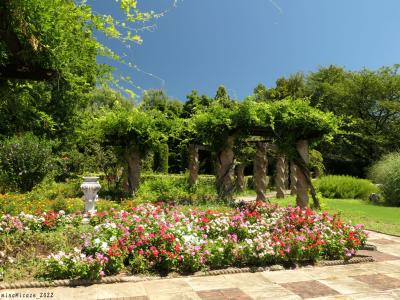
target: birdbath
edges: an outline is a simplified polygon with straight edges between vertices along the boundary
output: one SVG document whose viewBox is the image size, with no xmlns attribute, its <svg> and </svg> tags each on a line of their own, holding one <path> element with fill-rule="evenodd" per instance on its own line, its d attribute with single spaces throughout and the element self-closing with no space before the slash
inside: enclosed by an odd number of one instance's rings
<svg viewBox="0 0 400 300">
<path fill-rule="evenodd" d="M 91 213 L 96 212 L 95 207 L 95 202 L 97 199 L 97 192 L 100 190 L 101 186 L 97 181 L 99 177 L 92 176 L 90 177 L 83 177 L 84 181 L 81 185 L 80 187 L 84 194 L 85 208 L 85 212 L 87 213 Z"/>
</svg>

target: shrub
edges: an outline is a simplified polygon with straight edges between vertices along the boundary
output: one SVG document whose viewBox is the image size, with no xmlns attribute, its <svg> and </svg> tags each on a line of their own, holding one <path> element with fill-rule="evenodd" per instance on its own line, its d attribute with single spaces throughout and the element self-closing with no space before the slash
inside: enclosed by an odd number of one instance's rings
<svg viewBox="0 0 400 300">
<path fill-rule="evenodd" d="M 369 173 L 369 178 L 373 180 L 376 183 L 380 184 L 380 189 L 384 198 L 385 202 L 390 205 L 400 206 L 400 152 L 396 152 L 387 155 L 377 162 L 370 168 Z"/>
<path fill-rule="evenodd" d="M 216 200 L 217 196 L 215 188 L 215 177 L 211 175 L 203 175 L 199 176 L 197 185 L 193 187 L 190 187 L 187 181 L 187 175 L 183 174 L 172 174 L 167 175 L 157 174 L 147 174 L 142 177 L 142 182 L 135 198 L 136 202 L 154 202 L 163 201 L 168 202 L 197 204 Z"/>
<path fill-rule="evenodd" d="M 169 201 L 187 198 L 189 198 L 189 188 L 186 181 L 184 177 L 166 176 L 153 176 L 155 177 L 145 179 L 138 190 L 137 197 L 142 198 L 147 201 L 155 202 L 160 201 Z"/>
<path fill-rule="evenodd" d="M 0 146 L 0 190 L 4 191 L 29 191 L 37 184 L 42 181 L 44 177 L 48 174 L 51 168 L 52 148 L 51 143 L 48 141 L 37 137 L 30 133 L 27 134 L 16 136 L 3 140 Z"/>
<path fill-rule="evenodd" d="M 82 183 L 82 179 L 78 178 L 79 179 L 68 180 L 64 182 L 57 183 L 52 180 L 45 180 L 33 188 L 32 191 L 27 194 L 27 198 L 36 199 L 50 199 L 52 200 L 58 198 L 77 198 L 83 195 L 80 189 L 80 184 Z"/>
<path fill-rule="evenodd" d="M 352 199 L 367 199 L 370 194 L 378 191 L 377 187 L 367 179 L 361 179 L 350 176 L 336 175 L 330 175 L 319 178 L 315 181 L 315 185 L 317 189 L 324 197 L 329 198 Z"/>
</svg>

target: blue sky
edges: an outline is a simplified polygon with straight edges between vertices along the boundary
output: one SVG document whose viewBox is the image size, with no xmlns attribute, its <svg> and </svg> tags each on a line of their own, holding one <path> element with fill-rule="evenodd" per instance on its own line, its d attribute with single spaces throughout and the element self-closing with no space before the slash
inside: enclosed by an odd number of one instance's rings
<svg viewBox="0 0 400 300">
<path fill-rule="evenodd" d="M 277 78 L 299 71 L 307 73 L 315 70 L 320 66 L 335 64 L 355 71 L 364 67 L 375 69 L 385 65 L 400 63 L 400 0 L 395 0 L 179 0 L 176 7 L 172 9 L 163 17 L 156 21 L 157 28 L 151 32 L 142 32 L 143 44 L 134 46 L 128 51 L 119 44 L 111 41 L 104 42 L 118 51 L 126 53 L 127 59 L 139 67 L 143 72 L 132 70 L 118 63 L 106 60 L 126 75 L 130 75 L 136 84 L 143 89 L 162 88 L 171 96 L 184 101 L 186 96 L 192 89 L 213 96 L 219 84 L 225 85 L 232 97 L 239 99 L 251 94 L 253 89 L 259 82 L 272 87 Z M 139 0 L 139 7 L 160 11 L 171 7 L 173 0 Z M 90 4 L 98 11 L 114 10 L 110 1 L 102 0 L 91 0 Z M 141 90 L 136 88 L 135 93 L 141 94 Z"/>
</svg>

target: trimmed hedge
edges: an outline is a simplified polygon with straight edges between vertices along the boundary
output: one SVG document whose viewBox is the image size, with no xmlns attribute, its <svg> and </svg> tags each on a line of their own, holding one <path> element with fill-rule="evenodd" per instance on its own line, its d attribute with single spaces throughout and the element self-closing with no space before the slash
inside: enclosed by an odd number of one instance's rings
<svg viewBox="0 0 400 300">
<path fill-rule="evenodd" d="M 370 194 L 378 192 L 378 188 L 370 181 L 366 179 L 360 179 L 355 177 L 344 175 L 330 175 L 319 178 L 315 182 L 315 187 L 324 197 L 328 198 L 351 199 L 368 199 Z"/>
</svg>

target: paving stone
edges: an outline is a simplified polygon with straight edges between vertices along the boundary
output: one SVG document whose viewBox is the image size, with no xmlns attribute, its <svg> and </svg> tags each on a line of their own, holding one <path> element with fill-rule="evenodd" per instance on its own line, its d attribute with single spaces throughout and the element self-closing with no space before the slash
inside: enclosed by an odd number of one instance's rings
<svg viewBox="0 0 400 300">
<path fill-rule="evenodd" d="M 356 254 L 371 256 L 378 262 L 381 261 L 395 260 L 399 260 L 400 258 L 400 256 L 396 256 L 378 251 L 360 250 Z"/>
<path fill-rule="evenodd" d="M 241 273 L 237 274 L 225 275 L 225 277 L 226 281 L 232 284 L 236 287 L 242 289 L 251 289 L 258 290 L 263 289 L 266 287 L 273 285 L 273 283 L 259 273 Z"/>
<path fill-rule="evenodd" d="M 354 294 L 359 293 L 364 293 L 376 292 L 378 291 L 374 289 L 369 287 L 368 284 L 359 281 L 353 278 L 344 276 L 341 276 L 341 277 L 337 279 L 332 279 L 320 280 L 318 281 L 322 283 L 325 285 L 335 290 L 341 294 L 344 295 Z"/>
<path fill-rule="evenodd" d="M 147 296 L 151 299 L 181 299 L 178 294 L 185 294 L 189 293 L 194 292 L 190 285 L 186 282 L 184 278 L 180 278 L 178 279 L 168 279 L 147 281 L 142 283 L 146 292 Z M 189 298 L 183 298 L 186 299 L 191 299 Z"/>
<path fill-rule="evenodd" d="M 390 263 L 390 261 L 381 261 L 383 262 L 378 262 L 369 264 L 366 266 L 371 272 L 378 273 L 389 273 L 398 272 L 399 270 L 399 266 L 394 264 Z M 362 274 L 355 274 L 358 275 L 364 275 Z M 351 272 L 348 272 L 348 274 L 351 274 Z"/>
<path fill-rule="evenodd" d="M 389 239 L 383 238 L 379 239 L 369 239 L 368 242 L 370 243 L 374 243 L 382 245 L 392 244 L 396 244 L 398 242 Z"/>
<path fill-rule="evenodd" d="M 131 297 L 116 297 L 110 298 L 98 299 L 101 300 L 148 300 L 150 299 L 146 296 L 135 296 Z"/>
<path fill-rule="evenodd" d="M 297 300 L 302 298 L 289 290 L 277 284 L 273 283 L 270 284 L 262 289 L 259 288 L 257 289 L 252 288 L 248 289 L 242 289 L 245 293 L 254 299 L 260 300 L 264 299 L 267 300 L 278 299 Z"/>
<path fill-rule="evenodd" d="M 353 294 L 351 295 L 351 299 L 373 300 L 398 300 L 399 298 L 389 292 L 377 292 L 375 293 L 367 293 Z"/>
<path fill-rule="evenodd" d="M 216 276 L 211 276 L 199 277 L 187 278 L 186 281 L 191 288 L 196 291 L 206 290 L 219 289 L 235 288 L 235 285 L 227 279 L 227 277 L 223 275 L 220 275 Z"/>
<path fill-rule="evenodd" d="M 288 271 L 263 272 L 260 274 L 272 282 L 277 283 L 293 282 L 298 281 L 308 281 L 313 279 L 308 273 L 301 270 L 286 270 Z"/>
<path fill-rule="evenodd" d="M 147 299 L 151 300 L 201 300 L 201 299 L 196 292 L 184 292 L 182 293 L 174 293 L 158 294 L 154 294 Z"/>
<path fill-rule="evenodd" d="M 399 272 L 387 273 L 384 274 L 388 276 L 394 278 L 395 278 L 400 280 L 400 269 L 399 267 Z"/>
<path fill-rule="evenodd" d="M 243 300 L 252 300 L 252 298 L 247 295 L 242 291 L 241 290 L 236 288 L 231 288 L 233 289 L 221 289 L 209 290 L 201 291 L 197 292 L 197 293 L 201 299 L 214 300 L 224 300 L 228 299 Z"/>
<path fill-rule="evenodd" d="M 400 288 L 400 279 L 395 278 L 382 274 L 375 274 L 371 275 L 364 275 L 354 276 L 355 279 L 368 284 L 371 287 L 380 290 L 386 290 Z"/>
<path fill-rule="evenodd" d="M 280 285 L 298 295 L 302 297 L 303 298 L 309 298 L 322 297 L 334 295 L 338 295 L 339 293 L 335 290 L 317 281 L 313 280 L 309 281 L 297 282 L 282 283 Z"/>
<path fill-rule="evenodd" d="M 135 283 L 116 283 L 111 285 L 109 284 L 98 284 L 93 287 L 96 289 L 97 299 L 122 298 L 138 297 L 142 297 L 147 295 L 147 293 L 143 286 L 141 282 Z"/>
</svg>

